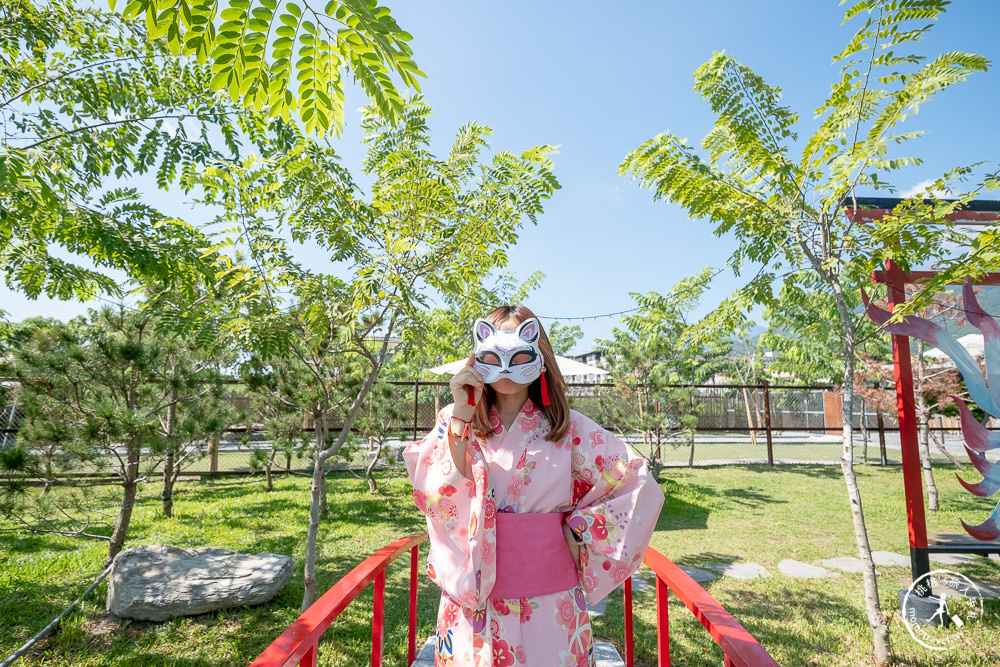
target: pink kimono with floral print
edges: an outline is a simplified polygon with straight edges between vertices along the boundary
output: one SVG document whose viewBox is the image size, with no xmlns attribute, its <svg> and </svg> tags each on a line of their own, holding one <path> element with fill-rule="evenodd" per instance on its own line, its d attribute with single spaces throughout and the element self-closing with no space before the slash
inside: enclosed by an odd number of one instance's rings
<svg viewBox="0 0 1000 667">
<path fill-rule="evenodd" d="M 458 474 L 451 456 L 446 433 L 453 405 L 440 411 L 435 429 L 422 440 L 409 444 L 404 453 L 417 506 L 427 515 L 430 549 L 427 565 L 428 575 L 442 590 L 437 629 L 436 665 L 456 667 L 533 667 L 588 666 L 593 664 L 592 636 L 587 604 L 601 600 L 639 567 L 663 502 L 663 493 L 648 473 L 642 459 L 630 459 L 625 445 L 587 417 L 571 410 L 569 429 L 559 442 L 544 440 L 551 429 L 543 413 L 528 399 L 506 434 L 495 410 L 490 414 L 495 434 L 486 440 L 473 439 L 472 481 Z M 542 513 L 570 511 L 567 522 L 582 541 L 579 583 L 566 591 L 524 598 L 490 599 L 496 575 L 496 512 Z"/>
</svg>

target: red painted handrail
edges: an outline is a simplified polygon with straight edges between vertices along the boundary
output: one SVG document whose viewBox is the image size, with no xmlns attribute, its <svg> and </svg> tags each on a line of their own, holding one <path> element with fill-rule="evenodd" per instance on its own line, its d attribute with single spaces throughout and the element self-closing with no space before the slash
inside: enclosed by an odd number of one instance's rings
<svg viewBox="0 0 1000 667">
<path fill-rule="evenodd" d="M 726 667 L 779 667 L 777 663 L 747 630 L 740 624 L 705 590 L 678 566 L 651 546 L 645 553 L 644 563 L 656 574 L 657 642 L 659 667 L 670 666 L 669 647 L 669 631 L 667 597 L 671 589 L 708 631 L 717 644 L 722 648 Z M 634 654 L 632 633 L 627 630 L 631 627 L 631 586 L 628 578 L 625 583 L 625 647 L 627 667 L 633 667 Z"/>
<path fill-rule="evenodd" d="M 428 539 L 426 532 L 399 539 L 387 545 L 365 560 L 335 584 L 300 616 L 252 663 L 250 667 L 291 667 L 298 664 L 304 667 L 315 667 L 318 661 L 318 643 L 321 636 L 344 609 L 371 583 L 375 583 L 372 635 L 371 667 L 380 667 L 382 663 L 385 571 L 388 565 L 407 550 L 411 551 L 408 664 L 415 659 L 415 646 L 418 546 Z"/>
<path fill-rule="evenodd" d="M 385 572 L 388 565 L 407 550 L 411 551 L 409 605 L 408 666 L 416 657 L 415 639 L 418 548 L 427 538 L 426 532 L 399 539 L 384 547 L 361 563 L 332 587 L 291 625 L 252 663 L 250 667 L 315 667 L 318 662 L 318 643 L 321 636 L 344 609 L 371 583 L 375 584 L 373 613 L 371 666 L 381 667 L 384 632 L 384 596 Z M 671 589 L 703 625 L 722 649 L 725 657 L 725 667 L 780 667 L 745 628 L 741 625 L 709 594 L 679 567 L 650 546 L 643 560 L 656 576 L 657 639 L 659 667 L 670 666 L 667 596 Z M 634 665 L 634 640 L 632 634 L 632 600 L 631 579 L 626 579 L 624 588 L 625 602 L 625 659 L 627 667 Z"/>
</svg>

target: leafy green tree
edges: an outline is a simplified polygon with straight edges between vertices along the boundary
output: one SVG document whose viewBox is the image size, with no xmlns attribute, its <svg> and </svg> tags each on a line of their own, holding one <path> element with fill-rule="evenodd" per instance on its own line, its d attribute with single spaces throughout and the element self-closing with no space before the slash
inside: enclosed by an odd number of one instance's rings
<svg viewBox="0 0 1000 667">
<path fill-rule="evenodd" d="M 374 470 L 381 460 L 386 440 L 394 434 L 398 434 L 398 426 L 403 416 L 396 395 L 391 386 L 383 382 L 379 382 L 374 385 L 356 419 L 355 423 L 362 440 L 367 439 L 367 458 L 365 468 L 365 477 L 371 494 L 377 493 L 378 485 L 374 475 Z"/>
<path fill-rule="evenodd" d="M 841 459 L 863 570 L 867 616 L 873 633 L 876 664 L 892 662 L 888 622 L 881 609 L 860 496 L 853 470 L 851 421 L 847 418 L 854 395 L 853 372 L 858 334 L 848 292 L 888 258 L 905 267 L 937 259 L 950 241 L 967 246 L 945 219 L 983 188 L 996 186 L 995 174 L 953 202 L 909 200 L 877 224 L 856 224 L 844 209 L 856 212 L 855 196 L 859 187 L 892 190 L 886 174 L 920 162 L 919 158 L 894 156 L 895 148 L 920 134 L 898 126 L 936 94 L 989 67 L 986 58 L 953 50 L 929 60 L 911 50 L 949 4 L 944 0 L 899 3 L 886 0 L 860 0 L 848 7 L 845 20 L 862 23 L 843 51 L 834 57 L 842 72 L 818 110 L 818 129 L 802 142 L 795 132 L 798 115 L 780 103 L 780 89 L 768 86 L 756 73 L 724 53 L 717 53 L 695 72 L 695 90 L 707 101 L 716 117 L 715 125 L 701 143 L 706 159 L 683 139 L 664 133 L 642 144 L 625 158 L 620 170 L 638 179 L 659 198 L 679 204 L 693 217 L 713 223 L 717 234 L 732 234 L 739 244 L 729 263 L 738 271 L 753 262 L 763 268 L 717 311 L 717 320 L 741 320 L 749 304 L 774 305 L 772 286 L 784 274 L 809 269 L 825 283 L 836 305 L 838 342 L 843 363 L 843 455 Z M 943 265 L 946 273 L 927 287 L 932 290 L 958 276 L 982 273 L 989 265 L 981 251 L 999 233 L 992 228 L 973 241 L 971 251 Z M 943 175 L 934 190 L 959 189 L 952 181 L 972 176 L 972 168 L 962 167 Z M 795 148 L 802 148 L 798 160 L 791 156 Z M 995 262 L 997 250 L 990 249 L 991 260 Z"/>
<path fill-rule="evenodd" d="M 814 271 L 807 270 L 785 277 L 776 299 L 765 308 L 764 317 L 769 327 L 761 337 L 762 344 L 778 353 L 771 366 L 772 371 L 790 373 L 798 380 L 807 383 L 840 381 L 844 374 L 844 362 L 837 302 L 833 290 Z M 886 338 L 868 318 L 864 317 L 861 300 L 861 288 L 871 281 L 846 285 L 843 293 L 856 335 L 856 353 L 883 357 L 889 351 Z"/>
<path fill-rule="evenodd" d="M 238 315 L 224 324 L 221 331 L 257 354 L 265 365 L 275 358 L 293 359 L 305 369 L 318 420 L 306 551 L 303 609 L 315 599 L 317 538 L 325 493 L 325 464 L 348 442 L 356 417 L 394 350 L 394 336 L 413 341 L 419 307 L 432 293 L 454 295 L 481 283 L 491 270 L 506 264 L 506 253 L 524 219 L 535 221 L 545 199 L 559 186 L 552 172 L 549 147 L 536 147 L 517 155 L 498 150 L 490 161 L 480 159 L 490 129 L 472 123 L 461 128 L 448 155 L 441 159 L 429 151 L 430 138 L 426 122 L 431 109 L 417 98 L 404 108 L 399 122 L 393 125 L 369 108 L 363 120 L 368 150 L 363 169 L 373 181 L 365 200 L 330 148 L 305 137 L 295 137 L 292 145 L 230 163 L 210 166 L 194 180 L 206 192 L 202 201 L 221 207 L 217 221 L 232 229 L 215 246 L 220 252 L 232 245 L 244 250 L 247 262 L 224 259 L 217 274 Z M 326 250 L 348 278 L 309 273 L 298 264 L 284 235 Z M 340 397 L 349 397 L 339 429 L 331 430 L 326 419 Z M 327 370 L 332 357 L 351 372 L 333 375 Z M 290 293 L 291 307 L 282 301 Z"/>
<path fill-rule="evenodd" d="M 546 331 L 555 354 L 564 356 L 570 353 L 583 336 L 583 329 L 578 325 L 564 325 L 554 320 L 551 324 L 546 327 Z"/>
<path fill-rule="evenodd" d="M 392 359 L 386 370 L 389 378 L 401 381 L 411 381 L 416 378 L 438 382 L 440 377 L 428 373 L 427 369 L 452 361 L 466 358 L 472 351 L 472 323 L 499 305 L 527 302 L 531 293 L 540 286 L 545 274 L 537 271 L 521 282 L 505 271 L 491 276 L 476 284 L 470 284 L 463 290 L 442 294 L 443 305 L 414 313 L 410 331 L 420 331 L 420 336 L 408 338 Z"/>
<path fill-rule="evenodd" d="M 708 379 L 724 366 L 724 361 L 732 346 L 730 341 L 716 332 L 707 335 L 690 316 L 708 285 L 713 270 L 706 268 L 699 275 L 683 279 L 665 295 L 655 293 L 631 294 L 639 308 L 621 318 L 621 326 L 613 328 L 610 339 L 595 341 L 605 359 L 616 387 L 617 398 L 612 409 L 613 421 L 629 431 L 642 433 L 644 455 L 654 475 L 658 475 L 663 466 L 660 460 L 663 443 L 683 435 L 689 446 L 692 466 L 694 453 L 694 433 L 697 421 L 693 387 L 687 386 Z"/>
<path fill-rule="evenodd" d="M 213 434 L 221 433 L 228 425 L 244 420 L 245 416 L 237 413 L 224 392 L 223 367 L 233 360 L 218 346 L 202 345 L 196 340 L 156 333 L 159 363 L 157 385 L 163 387 L 165 407 L 157 411 L 154 426 L 155 437 L 162 441 L 162 473 L 161 496 L 163 515 L 168 518 L 172 516 L 174 486 L 181 472 L 201 457 Z"/>
<path fill-rule="evenodd" d="M 181 443 L 204 438 L 219 427 L 219 418 L 209 418 L 202 399 L 219 393 L 218 377 L 202 365 L 181 363 L 173 342 L 158 335 L 152 315 L 108 307 L 67 324 L 30 320 L 15 329 L 11 356 L 0 363 L 0 373 L 18 381 L 16 399 L 28 415 L 18 434 L 19 461 L 4 460 L 22 475 L 69 474 L 67 484 L 79 487 L 55 498 L 34 498 L 23 489 L 23 477 L 7 483 L 4 511 L 32 529 L 103 538 L 110 542 L 106 565 L 123 549 L 140 482 L 149 478 L 171 453 L 179 453 Z M 117 513 L 109 535 L 94 531 L 93 513 L 85 510 L 89 500 L 79 473 L 92 472 L 117 479 Z M 164 493 L 164 508 L 169 512 L 170 486 Z M 174 461 L 164 481 L 176 479 Z"/>
<path fill-rule="evenodd" d="M 104 271 L 118 268 L 131 279 L 193 285 L 211 265 L 200 256 L 207 242 L 197 230 L 150 207 L 135 187 L 116 187 L 115 179 L 150 172 L 161 188 L 167 188 L 181 172 L 195 169 L 217 153 L 207 138 L 211 131 L 220 131 L 230 150 L 235 150 L 235 130 L 230 118 L 233 108 L 210 93 L 208 68 L 173 58 L 161 42 L 151 41 L 143 28 L 107 11 L 76 5 L 72 0 L 24 1 L 0 3 L 0 138 L 0 266 L 8 286 L 33 298 L 43 293 L 59 299 L 87 299 L 101 293 L 121 295 L 121 285 Z M 68 254 L 84 257 L 93 267 L 64 257 Z"/>
<path fill-rule="evenodd" d="M 345 74 L 351 73 L 381 114 L 392 121 L 404 110 L 404 100 L 393 77 L 406 87 L 419 90 L 418 77 L 423 76 L 412 59 L 411 35 L 399 27 L 389 10 L 374 0 L 331 0 L 321 5 L 278 0 L 229 0 L 225 3 L 208 0 L 158 2 L 154 0 L 129 0 L 122 9 L 126 18 L 143 20 L 152 40 L 162 38 L 172 53 L 194 56 L 200 64 L 210 63 L 212 75 L 207 87 L 212 91 L 226 91 L 232 100 L 286 121 L 296 112 L 309 133 L 341 132 L 344 122 Z"/>
<path fill-rule="evenodd" d="M 304 412 L 298 402 L 289 398 L 290 387 L 279 389 L 278 384 L 282 378 L 298 376 L 285 375 L 283 368 L 275 368 L 273 364 L 266 369 L 257 358 L 252 358 L 240 368 L 248 392 L 250 405 L 246 422 L 248 427 L 261 423 L 270 442 L 269 449 L 252 448 L 249 464 L 252 470 L 264 472 L 267 492 L 273 491 L 273 474 L 279 468 L 291 473 L 293 458 L 302 458 L 314 450 L 310 445 L 309 437 L 304 433 Z M 250 445 L 249 437 L 243 437 L 242 444 Z"/>
<path fill-rule="evenodd" d="M 770 377 L 770 370 L 764 366 L 764 347 L 761 336 L 754 337 L 750 335 L 750 322 L 732 334 L 731 338 L 733 345 L 732 353 L 728 357 L 728 362 L 722 370 L 722 374 L 733 378 L 737 384 L 743 385 L 741 389 L 751 444 L 754 448 L 757 444 L 756 429 L 761 428 L 765 421 L 762 415 L 762 407 L 758 391 L 750 392 L 750 385 L 760 385 Z"/>
<path fill-rule="evenodd" d="M 259 112 L 288 121 L 293 111 L 310 132 L 338 131 L 343 123 L 344 73 L 351 72 L 380 111 L 395 119 L 402 103 L 393 75 L 403 86 L 415 88 L 420 73 L 412 62 L 408 39 L 385 8 L 367 0 L 332 1 L 319 8 L 287 2 L 234 0 L 224 7 L 211 0 L 167 3 L 141 0 L 126 3 L 122 15 L 68 0 L 22 0 L 0 3 L 0 223 L 0 268 L 8 286 L 33 298 L 43 293 L 56 298 L 85 300 L 102 293 L 120 296 L 125 286 L 107 273 L 119 269 L 134 283 L 158 282 L 189 290 L 211 280 L 212 257 L 202 252 L 210 243 L 198 228 L 169 216 L 149 205 L 138 188 L 119 185 L 115 180 L 151 172 L 162 190 L 175 185 L 180 175 L 200 172 L 206 162 L 238 154 L 242 125 Z"/>
</svg>

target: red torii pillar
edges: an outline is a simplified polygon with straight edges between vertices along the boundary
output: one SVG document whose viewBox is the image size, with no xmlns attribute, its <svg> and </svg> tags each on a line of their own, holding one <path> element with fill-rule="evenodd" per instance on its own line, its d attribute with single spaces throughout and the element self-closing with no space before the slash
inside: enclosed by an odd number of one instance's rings
<svg viewBox="0 0 1000 667">
<path fill-rule="evenodd" d="M 928 544 L 922 474 L 919 455 L 909 336 L 892 334 L 894 372 L 907 520 L 911 560 L 911 570 L 914 581 L 930 571 L 929 553 L 986 553 L 999 551 L 996 544 L 977 543 L 974 539 L 946 539 L 951 536 L 935 536 L 934 544 Z M 905 285 L 924 282 L 936 275 L 937 271 L 918 271 L 906 272 L 891 262 L 887 262 L 885 269 L 872 273 L 872 283 L 887 284 L 890 309 L 906 301 Z M 876 221 L 888 214 L 903 200 L 886 198 L 857 198 L 858 208 L 847 208 L 846 213 L 854 222 Z M 1000 220 L 1000 202 L 971 202 L 968 209 L 948 216 L 951 220 L 968 224 L 989 224 Z M 1000 273 L 990 273 L 973 283 L 977 285 L 1000 285 Z"/>
</svg>

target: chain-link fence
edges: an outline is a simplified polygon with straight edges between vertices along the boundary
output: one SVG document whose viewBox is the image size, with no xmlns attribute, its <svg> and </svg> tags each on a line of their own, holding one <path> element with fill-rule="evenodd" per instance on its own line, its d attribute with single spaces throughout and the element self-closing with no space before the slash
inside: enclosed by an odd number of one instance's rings
<svg viewBox="0 0 1000 667">
<path fill-rule="evenodd" d="M 646 391 L 642 400 L 650 411 L 664 409 L 655 427 L 636 428 L 635 390 L 625 391 L 611 384 L 572 384 L 567 387 L 570 406 L 626 440 L 644 456 L 657 459 L 665 466 L 708 465 L 734 463 L 839 463 L 842 450 L 841 395 L 828 387 L 779 385 L 682 385 L 660 388 L 664 399 Z M 304 414 L 300 436 L 296 441 L 275 442 L 262 424 L 236 425 L 203 441 L 189 443 L 181 450 L 183 475 L 255 474 L 269 468 L 274 472 L 306 472 L 311 470 L 310 454 L 314 446 L 313 419 Z M 364 468 L 379 453 L 378 467 L 400 466 L 402 447 L 433 429 L 437 412 L 452 400 L 447 382 L 389 382 L 389 394 L 381 399 L 386 414 L 377 437 L 356 429 L 342 452 L 330 462 L 331 468 Z M 856 396 L 853 409 L 855 463 L 900 464 L 898 424 L 895 415 L 872 411 L 862 398 Z M 965 460 L 962 436 L 957 420 L 936 415 L 930 419 L 929 442 L 934 461 Z M 13 448 L 17 442 L 19 427 L 26 414 L 14 403 L 0 406 L 0 449 Z M 60 470 L 60 474 L 110 476 L 98 461 Z M 145 452 L 143 467 L 146 476 L 161 472 L 163 460 L 153 452 Z M 249 398 L 237 388 L 229 397 L 238 413 L 246 414 Z M 343 423 L 331 415 L 328 429 L 337 434 Z M 666 393 L 681 391 L 684 399 L 666 398 Z M 684 414 L 674 419 L 669 412 Z"/>
</svg>

